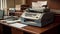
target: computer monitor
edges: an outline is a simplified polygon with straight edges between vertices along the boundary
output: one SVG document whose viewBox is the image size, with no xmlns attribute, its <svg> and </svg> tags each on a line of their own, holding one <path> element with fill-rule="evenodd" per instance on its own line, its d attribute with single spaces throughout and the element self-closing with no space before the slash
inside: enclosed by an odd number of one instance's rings
<svg viewBox="0 0 60 34">
<path fill-rule="evenodd" d="M 3 19 L 4 17 L 4 10 L 0 10 L 0 19 Z"/>
</svg>

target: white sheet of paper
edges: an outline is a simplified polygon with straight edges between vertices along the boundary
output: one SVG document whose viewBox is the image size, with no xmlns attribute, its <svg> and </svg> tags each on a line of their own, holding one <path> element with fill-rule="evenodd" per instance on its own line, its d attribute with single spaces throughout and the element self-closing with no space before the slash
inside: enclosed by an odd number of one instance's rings
<svg viewBox="0 0 60 34">
<path fill-rule="evenodd" d="M 15 23 L 22 20 L 19 19 L 18 20 L 12 21 L 4 20 L 8 23 L 14 23 L 15 21 Z"/>
<path fill-rule="evenodd" d="M 27 26 L 27 25 L 19 23 L 13 23 L 15 24 L 11 24 L 9 25 L 17 28 L 21 28 Z"/>
<path fill-rule="evenodd" d="M 47 1 L 37 1 L 37 3 L 41 8 L 43 5 L 47 5 Z"/>
<path fill-rule="evenodd" d="M 39 1 L 35 2 L 32 2 L 32 9 L 38 9 L 42 8 L 43 5 L 47 5 L 47 1 Z"/>
<path fill-rule="evenodd" d="M 36 9 L 39 8 L 38 4 L 36 3 L 38 2 L 32 2 L 32 9 Z"/>
</svg>

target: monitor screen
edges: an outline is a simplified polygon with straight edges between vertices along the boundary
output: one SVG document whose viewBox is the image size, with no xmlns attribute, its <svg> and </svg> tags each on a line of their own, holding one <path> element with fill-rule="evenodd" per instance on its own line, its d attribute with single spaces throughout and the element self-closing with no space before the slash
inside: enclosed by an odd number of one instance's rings
<svg viewBox="0 0 60 34">
<path fill-rule="evenodd" d="M 0 19 L 3 19 L 4 15 L 4 11 L 2 10 L 0 10 Z"/>
</svg>

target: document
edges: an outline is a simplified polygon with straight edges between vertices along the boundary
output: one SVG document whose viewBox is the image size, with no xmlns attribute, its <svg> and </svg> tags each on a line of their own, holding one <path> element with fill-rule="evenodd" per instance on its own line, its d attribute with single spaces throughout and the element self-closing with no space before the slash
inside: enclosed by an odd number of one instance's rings
<svg viewBox="0 0 60 34">
<path fill-rule="evenodd" d="M 47 1 L 37 1 L 37 3 L 41 8 L 43 5 L 47 5 Z"/>
<path fill-rule="evenodd" d="M 38 2 L 32 2 L 32 9 L 36 9 L 39 8 L 38 4 L 36 3 Z"/>
<path fill-rule="evenodd" d="M 27 26 L 27 25 L 19 23 L 13 23 L 15 24 L 11 24 L 9 25 L 17 28 L 21 28 Z"/>
<path fill-rule="evenodd" d="M 32 9 L 37 9 L 44 8 L 41 6 L 46 5 L 47 5 L 47 1 L 38 1 L 36 2 L 32 2 Z"/>
</svg>

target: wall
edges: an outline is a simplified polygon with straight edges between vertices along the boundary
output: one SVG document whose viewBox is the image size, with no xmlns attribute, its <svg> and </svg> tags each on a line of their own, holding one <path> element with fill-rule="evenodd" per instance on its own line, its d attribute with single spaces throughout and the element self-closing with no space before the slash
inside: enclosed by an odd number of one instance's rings
<svg viewBox="0 0 60 34">
<path fill-rule="evenodd" d="M 60 0 L 58 1 L 59 0 L 54 1 L 56 0 L 48 0 L 48 4 L 49 8 L 54 9 L 60 9 Z"/>
<path fill-rule="evenodd" d="M 15 0 L 15 5 L 17 5 L 22 4 L 22 0 Z"/>
<path fill-rule="evenodd" d="M 1 2 L 0 3 L 0 9 L 1 7 Z M 1 0 L 0 0 L 0 1 L 1 1 Z"/>
<path fill-rule="evenodd" d="M 54 12 L 56 14 L 60 14 L 60 0 L 48 0 L 48 6 L 51 10 L 51 12 Z"/>
<path fill-rule="evenodd" d="M 8 8 L 10 7 L 14 7 L 14 2 L 16 6 L 17 5 L 20 5 L 25 3 L 26 1 L 26 4 L 31 5 L 31 2 L 36 1 L 40 1 L 38 0 L 14 0 L 16 1 L 12 0 L 7 0 Z M 45 0 L 41 0 L 43 1 Z"/>
<path fill-rule="evenodd" d="M 8 9 L 9 8 L 15 7 L 15 5 L 20 5 L 24 3 L 21 3 L 25 0 L 7 0 Z"/>
<path fill-rule="evenodd" d="M 14 0 L 7 0 L 7 7 L 10 8 L 14 7 Z"/>
</svg>

